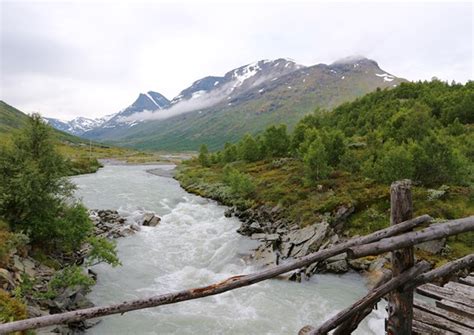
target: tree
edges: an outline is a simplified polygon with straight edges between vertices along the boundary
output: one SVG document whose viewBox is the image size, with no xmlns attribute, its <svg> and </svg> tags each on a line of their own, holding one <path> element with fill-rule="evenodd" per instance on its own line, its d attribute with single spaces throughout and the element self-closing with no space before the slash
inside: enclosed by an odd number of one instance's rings
<svg viewBox="0 0 474 335">
<path fill-rule="evenodd" d="M 346 148 L 345 141 L 345 137 L 341 131 L 336 129 L 332 129 L 323 133 L 322 139 L 328 155 L 328 163 L 333 167 L 337 167 L 341 161 L 341 157 L 344 155 Z"/>
<path fill-rule="evenodd" d="M 363 169 L 368 176 L 380 182 L 389 184 L 394 181 L 404 179 L 413 179 L 414 175 L 414 161 L 413 156 L 406 146 L 408 145 L 398 145 L 392 141 L 385 143 L 376 161 L 371 165 L 370 161 L 366 163 Z"/>
<path fill-rule="evenodd" d="M 63 157 L 56 152 L 53 141 L 50 128 L 44 124 L 39 114 L 34 114 L 29 120 L 27 127 L 15 137 L 11 147 L 2 147 L 0 155 L 0 214 L 10 225 L 15 230 L 24 230 L 33 241 L 52 241 L 56 238 L 60 239 L 67 227 L 63 227 L 59 221 L 64 212 L 65 199 L 70 197 L 74 189 L 74 185 L 64 177 L 67 172 L 67 164 Z M 87 230 L 91 229 L 90 223 L 84 222 L 83 229 Z"/>
<path fill-rule="evenodd" d="M 412 155 L 416 158 L 414 161 L 414 169 L 415 179 L 420 181 L 427 186 L 435 186 L 447 183 L 463 184 L 468 182 L 468 176 L 469 164 L 464 156 L 444 139 L 436 133 L 432 132 L 421 142 L 412 145 L 411 150 Z"/>
<path fill-rule="evenodd" d="M 271 126 L 266 129 L 263 135 L 265 146 L 267 150 L 267 155 L 271 157 L 283 157 L 287 155 L 289 150 L 290 141 L 289 137 L 287 133 L 287 129 L 285 124 L 278 126 Z"/>
<path fill-rule="evenodd" d="M 222 153 L 222 161 L 225 163 L 229 163 L 237 160 L 238 158 L 238 154 L 237 147 L 233 144 L 229 143 L 225 143 L 224 149 Z"/>
<path fill-rule="evenodd" d="M 250 134 L 246 134 L 242 140 L 240 142 L 240 155 L 242 159 L 248 162 L 253 162 L 257 161 L 260 157 L 259 147 L 257 142 Z"/>
<path fill-rule="evenodd" d="M 22 232 L 27 234 L 32 243 L 46 250 L 53 250 L 63 252 L 69 252 L 75 250 L 92 238 L 93 226 L 85 207 L 71 198 L 75 186 L 65 177 L 69 170 L 66 161 L 56 150 L 53 140 L 52 129 L 43 122 L 41 116 L 37 114 L 33 114 L 25 128 L 15 136 L 12 146 L 4 146 L 0 148 L 0 219 L 6 220 L 13 231 Z M 109 261 L 101 256 L 105 255 L 117 265 L 117 261 L 114 243 L 104 240 L 99 245 L 106 246 L 108 250 L 92 247 L 98 261 Z"/>
<path fill-rule="evenodd" d="M 326 149 L 324 145 L 321 140 L 317 139 L 309 146 L 308 150 L 304 156 L 304 161 L 306 172 L 307 177 L 311 180 L 319 180 L 327 177 L 331 171 L 328 161 L 328 154 Z"/>
<path fill-rule="evenodd" d="M 210 165 L 209 152 L 207 146 L 208 145 L 202 144 L 200 148 L 199 153 L 198 159 L 201 165 L 207 167 Z"/>
</svg>

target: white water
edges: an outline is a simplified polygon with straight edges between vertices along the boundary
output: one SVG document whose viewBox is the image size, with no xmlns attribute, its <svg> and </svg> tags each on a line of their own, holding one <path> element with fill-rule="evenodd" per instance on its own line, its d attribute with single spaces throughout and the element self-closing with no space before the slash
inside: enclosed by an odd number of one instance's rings
<svg viewBox="0 0 474 335">
<path fill-rule="evenodd" d="M 242 255 L 248 254 L 253 242 L 235 232 L 239 225 L 238 219 L 224 217 L 225 207 L 203 198 L 192 195 L 183 190 L 175 180 L 149 174 L 145 170 L 156 167 L 144 166 L 106 166 L 97 173 L 72 178 L 79 188 L 77 194 L 89 208 L 116 209 L 131 220 L 137 219 L 143 210 L 155 211 L 163 220 L 158 227 L 144 227 L 136 235 L 118 240 L 119 256 L 124 266 L 113 268 L 103 264 L 95 267 L 99 275 L 97 284 L 88 297 L 98 306 L 146 296 L 206 285 L 234 275 L 251 272 L 255 270 L 243 261 Z M 364 280 L 356 274 L 341 275 L 318 275 L 301 284 L 279 280 L 267 281 L 212 297 L 118 315 L 105 317 L 101 323 L 90 330 L 89 334 L 294 334 L 305 324 L 317 325 L 347 306 L 366 293 Z M 357 334 L 383 334 L 383 313 L 375 311 L 359 327 Z M 160 166 L 169 170 L 172 166 Z"/>
</svg>

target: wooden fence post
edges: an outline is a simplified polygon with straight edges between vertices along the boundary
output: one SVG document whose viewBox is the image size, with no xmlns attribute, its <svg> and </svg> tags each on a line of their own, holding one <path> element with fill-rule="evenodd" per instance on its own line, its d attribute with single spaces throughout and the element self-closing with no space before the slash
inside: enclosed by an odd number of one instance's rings
<svg viewBox="0 0 474 335">
<path fill-rule="evenodd" d="M 406 335 L 411 334 L 412 330 L 413 310 L 413 289 L 407 289 L 399 288 L 390 293 L 387 306 L 388 318 L 386 325 L 386 331 L 388 335 Z M 391 195 L 391 218 L 390 216 L 391 226 L 412 218 L 413 212 L 411 189 L 411 180 L 402 180 L 392 183 L 390 191 Z M 414 265 L 414 247 L 408 247 L 403 249 L 392 251 L 391 255 L 392 269 L 392 274 L 394 278 Z"/>
</svg>

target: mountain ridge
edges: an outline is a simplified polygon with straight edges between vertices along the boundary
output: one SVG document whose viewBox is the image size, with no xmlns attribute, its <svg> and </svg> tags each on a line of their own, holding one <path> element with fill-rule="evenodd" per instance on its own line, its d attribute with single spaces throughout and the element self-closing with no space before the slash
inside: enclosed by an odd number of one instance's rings
<svg viewBox="0 0 474 335">
<path fill-rule="evenodd" d="M 197 149 L 197 140 L 207 144 L 212 148 L 219 148 L 226 141 L 235 141 L 246 132 L 256 133 L 273 123 L 286 123 L 291 129 L 301 117 L 317 108 L 331 109 L 341 103 L 352 100 L 377 88 L 390 88 L 406 80 L 397 77 L 381 69 L 375 61 L 362 57 L 353 57 L 339 60 L 329 64 L 318 64 L 310 66 L 299 65 L 290 59 L 262 60 L 242 66 L 227 72 L 224 76 L 206 76 L 195 81 L 171 100 L 166 99 L 164 104 L 154 110 L 142 102 L 152 100 L 145 94 L 140 94 L 138 99 L 130 106 L 115 115 L 109 120 L 82 133 L 82 137 L 143 149 L 188 150 Z"/>
</svg>

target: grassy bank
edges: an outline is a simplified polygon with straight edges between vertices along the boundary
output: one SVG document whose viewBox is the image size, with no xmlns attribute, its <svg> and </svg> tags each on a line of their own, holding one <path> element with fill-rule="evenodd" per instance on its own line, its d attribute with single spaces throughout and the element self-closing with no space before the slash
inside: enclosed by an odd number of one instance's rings
<svg viewBox="0 0 474 335">
<path fill-rule="evenodd" d="M 280 206 L 283 210 L 285 218 L 303 227 L 333 216 L 340 207 L 353 207 L 354 211 L 342 228 L 342 234 L 348 237 L 367 234 L 389 225 L 389 210 L 390 206 L 389 187 L 362 177 L 358 177 L 342 171 L 334 172 L 327 179 L 322 179 L 312 186 L 305 181 L 305 170 L 302 161 L 294 159 L 277 159 L 275 160 L 264 160 L 252 163 L 238 161 L 231 164 L 232 168 L 249 177 L 254 187 L 251 193 L 244 195 L 236 193 L 226 181 L 224 164 L 218 164 L 205 168 L 196 160 L 186 162 L 180 166 L 176 177 L 186 190 L 202 196 L 215 199 L 227 205 L 239 207 L 243 209 L 267 205 L 272 207 Z M 437 220 L 460 218 L 474 214 L 474 191 L 472 187 L 451 186 L 432 189 L 414 185 L 413 191 L 414 215 L 429 214 Z M 473 251 L 474 241 L 474 232 L 450 238 L 442 255 L 430 255 L 425 252 L 418 252 L 418 256 L 428 259 L 438 264 L 469 254 Z"/>
</svg>

